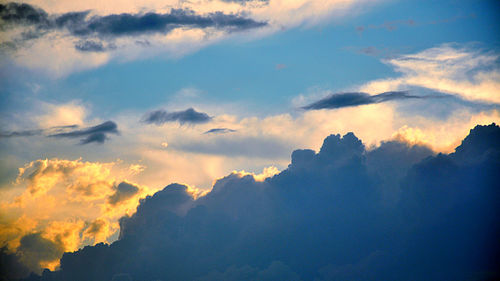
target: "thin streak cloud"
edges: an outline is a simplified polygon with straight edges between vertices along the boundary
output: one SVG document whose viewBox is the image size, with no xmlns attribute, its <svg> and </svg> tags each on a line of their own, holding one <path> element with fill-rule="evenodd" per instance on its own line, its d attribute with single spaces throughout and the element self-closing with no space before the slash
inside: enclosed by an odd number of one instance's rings
<svg viewBox="0 0 500 281">
<path fill-rule="evenodd" d="M 320 100 L 310 104 L 302 107 L 302 109 L 309 110 L 330 109 L 334 109 L 379 103 L 395 100 L 418 99 L 424 98 L 428 98 L 428 96 L 420 96 L 412 95 L 405 91 L 389 91 L 391 92 L 386 92 L 375 95 L 371 95 L 367 93 L 359 92 L 338 93 L 330 95 Z"/>
</svg>

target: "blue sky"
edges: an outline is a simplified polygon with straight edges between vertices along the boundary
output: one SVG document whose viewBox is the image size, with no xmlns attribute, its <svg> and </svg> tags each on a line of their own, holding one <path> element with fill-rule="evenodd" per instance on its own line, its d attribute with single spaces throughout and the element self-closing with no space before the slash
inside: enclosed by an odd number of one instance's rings
<svg viewBox="0 0 500 281">
<path fill-rule="evenodd" d="M 65 102 L 76 98 L 92 103 L 95 109 L 110 114 L 129 109 L 147 109 L 171 100 L 176 93 L 185 88 L 194 88 L 203 93 L 202 98 L 214 102 L 243 102 L 260 114 L 268 114 L 290 110 L 290 100 L 299 94 L 318 89 L 337 91 L 349 90 L 364 82 L 384 77 L 397 76 L 393 69 L 382 63 L 381 59 L 418 51 L 445 43 L 473 44 L 485 50 L 498 50 L 499 38 L 495 31 L 499 28 L 496 18 L 499 5 L 492 1 L 387 1 L 387 2 L 361 9 L 341 18 L 323 22 L 317 25 L 296 27 L 254 40 L 236 39 L 227 39 L 192 53 L 173 59 L 158 57 L 124 62 L 114 61 L 95 69 L 74 73 L 59 79 L 45 79 L 35 75 L 30 82 L 38 84 L 42 87 L 37 94 L 42 98 L 59 102 Z M 24 79 L 8 90 L 13 94 L 23 88 L 26 83 Z"/>
</svg>

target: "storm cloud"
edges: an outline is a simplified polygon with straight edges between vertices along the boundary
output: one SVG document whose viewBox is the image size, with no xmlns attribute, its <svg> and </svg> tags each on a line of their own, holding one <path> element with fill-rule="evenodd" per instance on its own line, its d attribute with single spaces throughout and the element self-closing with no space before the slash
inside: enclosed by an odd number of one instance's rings
<svg viewBox="0 0 500 281">
<path fill-rule="evenodd" d="M 136 212 L 121 219 L 119 240 L 110 245 L 99 243 L 62 256 L 60 270 L 43 274 L 43 280 L 109 280 L 123 276 L 133 280 L 427 280 L 494 279 L 500 277 L 498 255 L 500 248 L 499 207 L 500 193 L 498 186 L 500 171 L 500 127 L 493 125 L 475 127 L 453 154 L 436 154 L 424 147 L 393 141 L 369 151 L 354 134 L 327 136 L 319 152 L 307 149 L 293 151 L 289 167 L 273 177 L 258 182 L 251 174 L 233 173 L 217 181 L 210 192 L 195 200 L 186 185 L 172 184 L 153 195 L 141 200 Z M 382 194 L 388 184 L 395 184 L 400 192 L 394 204 L 387 205 Z M 394 177 L 390 183 L 383 179 Z"/>
<path fill-rule="evenodd" d="M 375 95 L 371 95 L 367 93 L 359 92 L 338 93 L 330 95 L 320 100 L 310 104 L 302 107 L 302 109 L 309 110 L 330 109 L 334 109 L 371 104 L 380 103 L 394 100 L 417 99 L 425 97 L 420 96 L 412 95 L 407 92 L 403 91 L 389 91 L 391 92 L 386 92 Z"/>
<path fill-rule="evenodd" d="M 104 15 L 106 16 L 91 15 L 91 11 L 82 11 L 51 15 L 39 8 L 23 3 L 13 3 L 0 4 L 0 17 L 2 24 L 2 28 L 21 26 L 31 29 L 23 34 L 32 34 L 28 36 L 24 36 L 24 40 L 37 38 L 52 30 L 65 30 L 75 37 L 85 39 L 91 37 L 105 39 L 112 39 L 118 37 L 160 33 L 166 34 L 176 28 L 214 28 L 231 32 L 263 27 L 268 24 L 247 18 L 239 14 L 225 14 L 221 12 L 216 12 L 200 15 L 191 10 L 183 9 L 173 9 L 168 13 L 157 13 L 153 12 L 133 14 L 127 13 Z M 98 41 L 83 41 L 74 45 L 77 50 L 99 52 L 104 50 Z"/>
<path fill-rule="evenodd" d="M 81 145 L 95 142 L 98 143 L 104 143 L 108 139 L 107 134 L 119 134 L 116 123 L 112 121 L 107 121 L 98 125 L 86 128 L 79 130 L 75 130 L 68 132 L 53 134 L 49 135 L 49 137 L 62 138 L 83 138 L 79 141 Z"/>
<path fill-rule="evenodd" d="M 205 113 L 196 111 L 192 107 L 185 110 L 179 111 L 168 112 L 164 110 L 158 110 L 147 113 L 142 119 L 142 122 L 149 124 L 161 125 L 165 123 L 172 122 L 178 122 L 181 124 L 197 124 L 206 123 L 211 121 L 212 117 Z"/>
</svg>

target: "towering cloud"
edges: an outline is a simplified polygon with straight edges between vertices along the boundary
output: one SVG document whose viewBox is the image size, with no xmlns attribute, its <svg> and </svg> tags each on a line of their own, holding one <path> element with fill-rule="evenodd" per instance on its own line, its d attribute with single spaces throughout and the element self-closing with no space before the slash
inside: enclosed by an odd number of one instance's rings
<svg viewBox="0 0 500 281">
<path fill-rule="evenodd" d="M 195 200 L 185 185 L 173 184 L 141 201 L 135 214 L 120 219 L 120 239 L 111 245 L 100 244 L 62 255 L 60 271 L 44 272 L 42 280 L 110 280 L 121 278 L 128 280 L 447 280 L 498 278 L 500 244 L 497 238 L 500 233 L 498 225 L 500 210 L 497 203 L 500 198 L 498 183 L 500 172 L 500 127 L 493 125 L 475 127 L 454 153 L 433 155 L 427 148 L 393 141 L 367 152 L 362 142 L 351 133 L 327 137 L 318 153 L 312 150 L 295 150 L 287 170 L 261 181 L 248 174 L 234 173 L 218 180 L 208 194 Z M 385 194 L 389 185 L 395 185 L 399 192 L 392 204 L 387 204 Z"/>
</svg>

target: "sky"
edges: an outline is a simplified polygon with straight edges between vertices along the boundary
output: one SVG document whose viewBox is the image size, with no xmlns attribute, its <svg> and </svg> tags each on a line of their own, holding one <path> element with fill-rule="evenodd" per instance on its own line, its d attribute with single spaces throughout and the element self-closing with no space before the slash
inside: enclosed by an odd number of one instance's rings
<svg viewBox="0 0 500 281">
<path fill-rule="evenodd" d="M 427 219 L 424 204 L 412 197 L 419 192 L 434 198 L 426 182 L 434 179 L 457 189 L 454 204 L 473 208 L 467 222 L 482 214 L 477 208 L 497 182 L 498 127 L 490 124 L 500 122 L 500 2 L 479 0 L 416 1 L 378 0 L 167 0 L 58 1 L 38 0 L 11 2 L 1 0 L 0 13 L 0 242 L 5 261 L 12 260 L 12 281 L 47 267 L 65 281 L 84 274 L 70 263 L 89 257 L 78 249 L 95 249 L 110 257 L 121 250 L 136 256 L 132 245 L 149 237 L 138 225 L 150 227 L 152 241 L 161 241 L 162 233 L 151 224 L 151 215 L 166 227 L 177 227 L 178 221 L 195 225 L 210 238 L 219 236 L 199 220 L 217 223 L 217 218 L 227 219 L 242 218 L 230 229 L 221 226 L 219 232 L 239 231 L 231 245 L 207 243 L 193 229 L 185 231 L 185 237 L 173 239 L 202 266 L 190 273 L 180 268 L 178 272 L 147 271 L 139 266 L 123 276 L 114 271 L 82 280 L 124 280 L 146 278 L 180 278 L 184 280 L 262 279 L 285 275 L 287 280 L 353 280 L 352 272 L 378 272 L 371 280 L 418 280 L 432 271 L 431 265 L 423 266 L 421 272 L 408 271 L 409 275 L 391 275 L 372 269 L 405 267 L 426 254 L 408 246 L 399 252 L 393 244 L 378 250 L 369 245 L 357 252 L 347 244 L 344 255 L 327 257 L 319 252 L 304 269 L 296 269 L 306 261 L 289 258 L 307 247 L 305 232 L 289 239 L 299 245 L 288 253 L 276 245 L 275 255 L 258 262 L 251 256 L 213 256 L 213 264 L 196 256 L 223 246 L 229 254 L 251 248 L 246 236 L 268 233 L 271 242 L 279 236 L 265 216 L 279 220 L 292 231 L 297 225 L 311 225 L 320 242 L 330 233 L 314 223 L 343 219 L 311 210 L 317 221 L 302 220 L 299 198 L 329 209 L 321 195 L 339 205 L 331 211 L 352 216 L 353 224 L 346 226 L 346 234 L 363 227 L 370 218 L 356 214 L 335 197 L 339 194 L 366 207 L 366 211 L 393 208 L 404 215 L 410 210 Z M 355 192 L 314 193 L 301 198 L 302 187 L 324 186 L 340 190 L 358 185 L 368 189 L 366 198 Z M 246 198 L 250 202 L 262 201 L 262 209 L 254 210 L 260 220 L 237 215 Z M 457 198 L 478 180 L 478 198 L 464 203 Z M 469 260 L 462 260 L 469 275 L 491 267 L 488 261 L 474 267 Z M 441 239 L 427 229 L 435 222 L 428 222 L 408 240 L 425 233 L 435 242 Z M 142 245 L 160 260 L 189 261 L 155 252 L 152 244 Z M 382 231 L 392 217 L 376 212 L 381 223 L 372 232 L 390 235 Z M 217 187 L 243 189 L 224 196 L 216 192 Z M 462 216 L 456 208 L 437 206 L 448 211 L 443 217 Z M 430 173 L 425 167 L 448 170 L 448 177 Z M 406 224 L 410 218 L 398 217 L 402 231 L 415 227 Z M 260 240 L 253 254 L 258 256 L 268 243 Z M 464 173 L 471 175 L 462 185 L 452 181 Z M 491 167 L 492 174 L 476 175 L 478 168 Z M 450 243 L 476 245 L 460 236 Z M 242 225 L 248 222 L 264 232 L 254 233 Z M 404 265 L 392 262 L 402 254 L 409 257 Z M 163 210 L 173 217 L 157 218 L 156 212 Z M 162 210 L 162 200 L 177 207 Z M 64 268 L 61 258 L 66 251 L 68 263 Z M 121 270 L 131 265 L 124 263 L 113 265 Z M 462 155 L 477 159 L 472 165 Z M 454 264 L 449 260 L 442 272 Z M 337 151 L 344 146 L 347 154 Z M 437 273 L 434 280 L 444 280 Z M 139 255 L 142 262 L 151 262 Z"/>
</svg>

